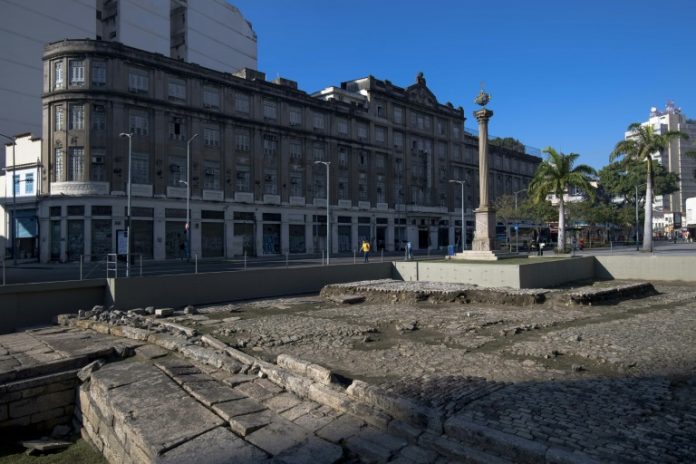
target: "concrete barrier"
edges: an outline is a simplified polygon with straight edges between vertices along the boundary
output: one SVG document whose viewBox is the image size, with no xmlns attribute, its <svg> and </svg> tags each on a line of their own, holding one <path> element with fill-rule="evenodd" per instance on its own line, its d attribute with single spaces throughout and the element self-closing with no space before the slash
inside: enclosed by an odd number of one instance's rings
<svg viewBox="0 0 696 464">
<path fill-rule="evenodd" d="M 195 274 L 108 279 L 108 303 L 124 309 L 150 305 L 180 307 L 188 304 L 199 305 L 232 301 L 317 293 L 327 284 L 353 281 L 392 278 L 392 263 L 381 263 L 322 266 L 289 269 L 259 269 L 243 271 Z"/>
<path fill-rule="evenodd" d="M 665 256 L 641 254 L 634 255 L 596 256 L 594 270 L 596 278 L 603 279 L 623 279 L 657 281 L 679 281 L 692 282 L 696 281 L 696 256 Z"/>
<path fill-rule="evenodd" d="M 105 279 L 95 279 L 91 280 L 56 282 L 26 284 L 17 284 L 0 287 L 0 333 L 6 333 L 11 332 L 19 328 L 51 323 L 54 316 L 62 313 L 75 312 L 79 309 L 90 309 L 95 305 L 101 305 L 105 304 L 106 284 Z"/>
<path fill-rule="evenodd" d="M 517 289 L 528 288 L 542 288 L 553 287 L 571 282 L 593 279 L 595 270 L 593 257 L 577 257 L 559 260 L 542 260 L 530 259 L 528 263 L 520 264 L 490 263 L 468 263 L 464 261 L 436 262 L 394 262 L 395 276 L 405 281 L 429 281 L 458 283 L 488 287 L 508 287 Z"/>
</svg>

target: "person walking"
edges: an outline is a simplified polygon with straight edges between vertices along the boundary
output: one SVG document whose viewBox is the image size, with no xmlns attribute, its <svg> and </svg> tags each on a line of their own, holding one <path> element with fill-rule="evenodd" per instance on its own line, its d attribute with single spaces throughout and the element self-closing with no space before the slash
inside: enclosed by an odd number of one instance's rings
<svg viewBox="0 0 696 464">
<path fill-rule="evenodd" d="M 412 258 L 412 245 L 411 241 L 407 241 L 406 247 L 407 253 L 407 260 L 411 260 Z"/>
<path fill-rule="evenodd" d="M 364 261 L 366 264 L 369 260 L 369 256 L 370 250 L 371 248 L 369 243 L 365 240 L 362 241 L 361 250 L 364 255 Z"/>
</svg>

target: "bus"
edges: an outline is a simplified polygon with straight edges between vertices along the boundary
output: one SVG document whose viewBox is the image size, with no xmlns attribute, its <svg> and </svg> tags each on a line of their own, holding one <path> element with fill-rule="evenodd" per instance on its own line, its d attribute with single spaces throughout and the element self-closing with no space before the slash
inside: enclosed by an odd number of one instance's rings
<svg viewBox="0 0 696 464">
<path fill-rule="evenodd" d="M 501 223 L 496 224 L 496 241 L 499 249 L 514 251 L 530 251 L 532 248 L 532 244 L 541 242 L 546 243 L 546 249 L 551 248 L 550 244 L 555 242 L 557 235 L 557 230 L 554 235 L 548 224 L 534 224 L 526 222 L 515 223 L 514 221 L 507 224 Z"/>
</svg>

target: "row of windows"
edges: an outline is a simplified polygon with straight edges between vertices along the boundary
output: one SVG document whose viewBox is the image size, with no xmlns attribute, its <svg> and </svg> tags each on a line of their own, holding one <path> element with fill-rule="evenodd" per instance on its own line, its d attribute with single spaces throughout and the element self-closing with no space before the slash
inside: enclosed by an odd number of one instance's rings
<svg viewBox="0 0 696 464">
<path fill-rule="evenodd" d="M 130 92 L 146 94 L 150 92 L 150 77 L 148 72 L 142 69 L 130 68 L 128 75 L 128 88 Z M 183 102 L 187 100 L 187 85 L 184 79 L 169 77 L 167 81 L 167 96 L 169 100 Z M 84 86 L 86 81 L 85 76 L 85 59 L 68 59 L 70 86 Z M 105 86 L 107 77 L 106 61 L 91 60 L 91 80 L 93 86 Z M 202 95 L 204 108 L 220 109 L 220 89 L 214 86 L 204 85 Z M 432 126 L 433 116 L 410 110 L 410 126 L 416 129 L 429 131 Z M 275 121 L 279 118 L 278 101 L 271 99 L 263 99 L 263 119 Z M 64 61 L 55 61 L 53 65 L 53 89 L 65 88 Z M 249 115 L 251 106 L 251 98 L 249 94 L 237 92 L 235 96 L 235 111 Z M 296 106 L 290 106 L 288 112 L 290 126 L 303 126 L 303 109 Z M 326 114 L 313 111 L 311 117 L 312 127 L 317 130 L 326 130 Z M 393 106 L 393 123 L 403 125 L 405 111 L 402 107 Z M 348 136 L 349 132 L 348 121 L 344 118 L 337 118 L 337 134 Z M 358 139 L 368 140 L 369 132 L 367 124 L 358 122 L 356 130 Z M 448 121 L 437 119 L 436 136 L 447 136 Z M 382 144 L 386 138 L 386 127 L 377 126 L 375 130 L 375 140 Z M 461 129 L 456 122 L 452 127 L 452 137 L 458 140 L 461 135 Z M 377 105 L 377 116 L 385 117 L 384 105 Z"/>
</svg>

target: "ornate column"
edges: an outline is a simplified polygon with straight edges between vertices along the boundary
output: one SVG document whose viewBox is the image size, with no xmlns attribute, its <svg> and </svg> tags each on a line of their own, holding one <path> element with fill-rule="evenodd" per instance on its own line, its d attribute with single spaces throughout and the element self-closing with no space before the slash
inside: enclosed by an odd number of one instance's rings
<svg viewBox="0 0 696 464">
<path fill-rule="evenodd" d="M 475 210 L 476 224 L 475 236 L 472 245 L 472 251 L 495 251 L 495 229 L 496 223 L 495 210 L 489 202 L 488 175 L 488 122 L 494 112 L 484 107 L 490 100 L 490 96 L 482 90 L 474 101 L 483 108 L 473 112 L 479 123 L 479 170 L 480 202 L 479 207 Z"/>
</svg>

